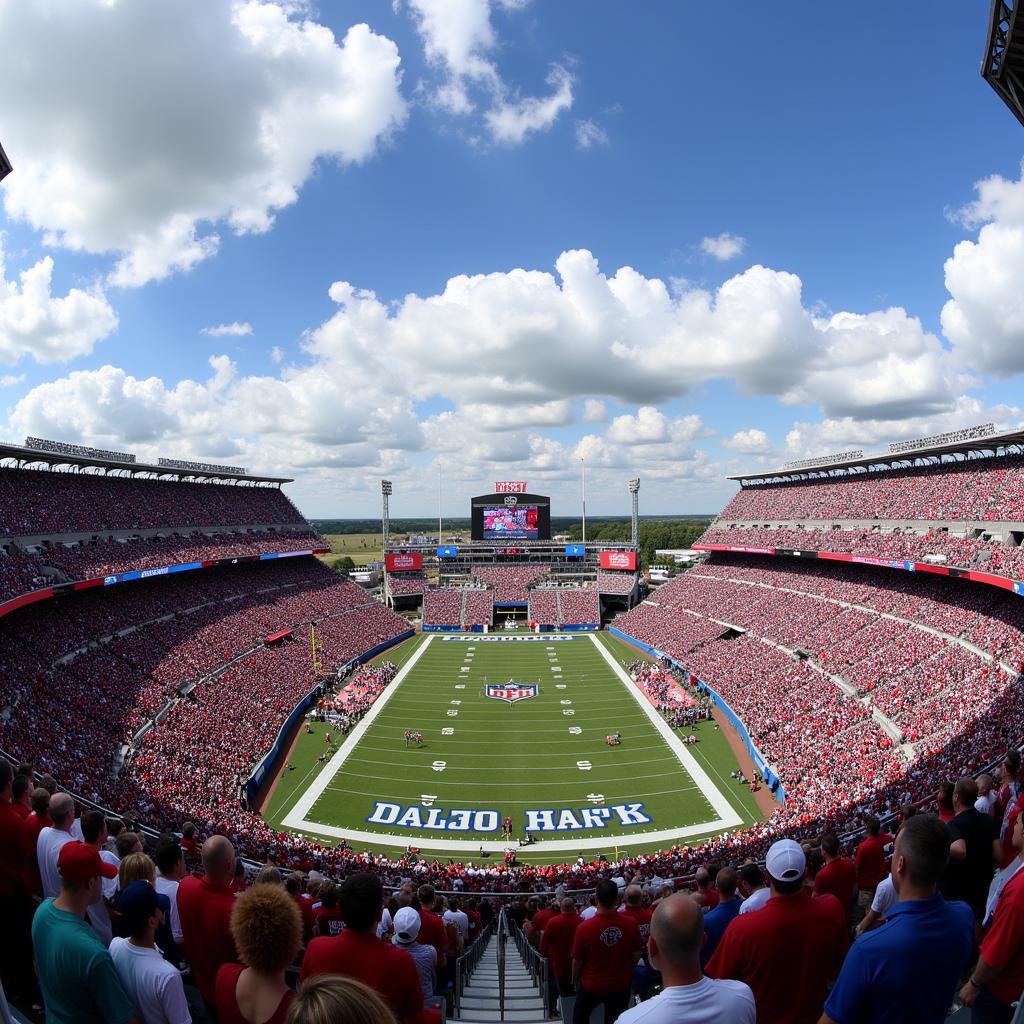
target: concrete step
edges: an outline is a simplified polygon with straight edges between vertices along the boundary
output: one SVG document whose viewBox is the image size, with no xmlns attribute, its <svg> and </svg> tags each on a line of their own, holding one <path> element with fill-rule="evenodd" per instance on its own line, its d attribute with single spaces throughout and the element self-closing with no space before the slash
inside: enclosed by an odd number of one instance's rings
<svg viewBox="0 0 1024 1024">
<path fill-rule="evenodd" d="M 466 1008 L 497 1009 L 500 1001 L 495 997 L 475 997 L 466 992 L 461 1001 L 461 1005 Z M 538 997 L 530 1000 L 510 1000 L 506 997 L 505 1004 L 506 1010 L 524 1011 L 533 1010 L 543 1013 L 543 1003 Z"/>
<path fill-rule="evenodd" d="M 506 986 L 505 995 L 506 1000 L 523 1000 L 541 997 L 538 989 L 534 986 L 527 988 L 510 988 Z M 499 990 L 496 986 L 467 986 L 464 993 L 468 995 L 497 999 L 499 995 Z"/>
</svg>

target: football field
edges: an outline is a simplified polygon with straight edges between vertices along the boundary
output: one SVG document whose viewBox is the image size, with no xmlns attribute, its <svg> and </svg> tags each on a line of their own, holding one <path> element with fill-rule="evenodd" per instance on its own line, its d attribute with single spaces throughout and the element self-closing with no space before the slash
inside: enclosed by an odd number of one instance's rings
<svg viewBox="0 0 1024 1024">
<path fill-rule="evenodd" d="M 393 850 L 411 845 L 426 852 L 466 857 L 484 850 L 501 852 L 511 844 L 501 835 L 504 818 L 512 818 L 512 838 L 522 841 L 528 829 L 537 841 L 528 852 L 562 860 L 578 852 L 692 841 L 745 824 L 758 816 L 729 775 L 731 757 L 721 758 L 722 738 L 711 722 L 698 727 L 701 743 L 691 748 L 670 728 L 625 673 L 610 637 L 579 634 L 435 634 L 418 637 L 393 683 L 324 764 L 314 761 L 301 776 L 281 779 L 267 820 L 329 843 L 344 838 L 354 845 Z M 308 757 L 313 739 L 324 749 L 321 728 L 314 737 L 302 736 Z M 706 738 L 718 757 L 695 756 Z M 422 733 L 422 745 L 405 741 L 406 730 Z M 620 732 L 621 744 L 608 745 L 606 737 Z"/>
</svg>

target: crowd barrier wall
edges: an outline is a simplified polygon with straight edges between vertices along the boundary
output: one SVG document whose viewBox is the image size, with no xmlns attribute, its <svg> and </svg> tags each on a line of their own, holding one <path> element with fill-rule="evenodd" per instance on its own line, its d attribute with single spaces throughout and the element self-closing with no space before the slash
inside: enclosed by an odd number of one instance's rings
<svg viewBox="0 0 1024 1024">
<path fill-rule="evenodd" d="M 252 805 L 261 784 L 276 765 L 277 760 L 281 754 L 284 741 L 291 729 L 299 722 L 313 702 L 320 689 L 319 684 L 302 698 L 281 727 L 271 747 L 245 782 L 243 786 L 248 803 Z M 351 668 L 364 663 L 372 658 L 414 635 L 414 631 L 410 629 L 396 637 L 372 648 L 347 663 L 346 668 Z"/>
<path fill-rule="evenodd" d="M 736 730 L 755 766 L 780 802 L 785 802 L 785 792 L 781 782 L 751 738 L 743 722 L 723 697 L 708 683 L 690 674 L 684 665 L 664 652 L 636 639 L 615 627 L 609 627 L 608 632 L 660 660 L 665 660 L 700 684 L 710 697 L 715 706 L 720 709 L 732 727 Z"/>
<path fill-rule="evenodd" d="M 457 625 L 422 624 L 420 629 L 424 632 L 458 632 L 462 631 L 461 626 L 456 624 Z"/>
</svg>

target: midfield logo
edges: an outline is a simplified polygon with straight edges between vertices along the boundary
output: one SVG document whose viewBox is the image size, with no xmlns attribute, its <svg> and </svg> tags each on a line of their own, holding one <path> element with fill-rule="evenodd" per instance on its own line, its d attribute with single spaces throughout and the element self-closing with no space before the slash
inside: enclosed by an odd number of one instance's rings
<svg viewBox="0 0 1024 1024">
<path fill-rule="evenodd" d="M 485 695 L 489 698 L 506 701 L 511 704 L 517 701 L 535 697 L 539 691 L 539 684 L 522 684 L 511 681 L 505 684 L 489 684 L 485 686 Z"/>
</svg>

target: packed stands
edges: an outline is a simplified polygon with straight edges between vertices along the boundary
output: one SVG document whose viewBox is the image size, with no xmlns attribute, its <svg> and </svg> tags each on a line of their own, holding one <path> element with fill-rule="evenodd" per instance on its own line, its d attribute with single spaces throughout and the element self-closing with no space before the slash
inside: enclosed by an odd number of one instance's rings
<svg viewBox="0 0 1024 1024">
<path fill-rule="evenodd" d="M 619 572 L 603 572 L 598 574 L 596 584 L 597 590 L 604 594 L 629 596 L 636 587 L 637 577 L 631 573 Z"/>
<path fill-rule="evenodd" d="M 564 588 L 556 591 L 559 608 L 559 625 L 585 625 L 600 624 L 601 619 L 600 610 L 600 598 L 598 593 L 592 590 L 585 589 Z"/>
<path fill-rule="evenodd" d="M 422 595 L 427 587 L 427 580 L 424 574 L 413 572 L 405 572 L 401 573 L 387 573 L 387 587 L 391 594 L 396 597 Z"/>
<path fill-rule="evenodd" d="M 461 623 L 463 629 L 470 630 L 477 626 L 491 627 L 493 619 L 493 594 L 490 590 L 466 589 L 464 595 Z"/>
<path fill-rule="evenodd" d="M 463 594 L 462 590 L 442 588 L 428 590 L 424 596 L 422 621 L 425 626 L 457 626 L 461 623 Z"/>
<path fill-rule="evenodd" d="M 73 534 L 100 534 L 110 531 L 147 529 L 287 525 L 309 528 L 299 512 L 280 488 L 119 477 L 81 473 L 63 473 L 40 470 L 0 468 L 0 536 L 8 537 Z"/>
<path fill-rule="evenodd" d="M 529 591 L 528 617 L 530 621 L 539 623 L 543 625 L 559 625 L 559 613 L 557 597 L 558 590 L 551 588 L 534 588 Z"/>
<path fill-rule="evenodd" d="M 472 573 L 474 577 L 494 590 L 494 602 L 499 605 L 510 603 L 528 603 L 528 590 L 550 571 L 550 566 L 546 564 L 532 564 L 505 564 L 489 566 L 473 566 Z"/>
</svg>

